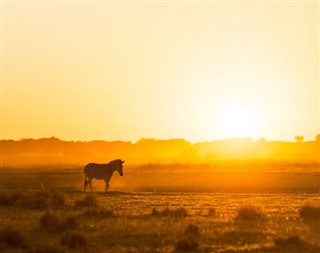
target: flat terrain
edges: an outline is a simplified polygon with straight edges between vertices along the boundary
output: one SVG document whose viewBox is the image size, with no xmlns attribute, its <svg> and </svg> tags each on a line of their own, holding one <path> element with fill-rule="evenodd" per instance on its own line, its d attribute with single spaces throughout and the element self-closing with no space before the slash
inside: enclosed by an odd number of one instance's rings
<svg viewBox="0 0 320 253">
<path fill-rule="evenodd" d="M 233 188 L 220 182 L 236 181 L 239 177 L 249 182 L 262 174 L 221 174 L 219 188 L 210 184 L 219 181 L 214 175 L 199 175 L 207 181 L 202 188 L 197 179 L 191 180 L 198 174 L 188 172 L 151 174 L 141 172 L 137 181 L 132 180 L 138 172 L 128 172 L 122 179 L 116 174 L 111 181 L 111 192 L 103 193 L 103 184 L 93 180 L 94 193 L 82 193 L 83 177 L 80 170 L 52 169 L 44 171 L 4 169 L 1 174 L 0 223 L 0 252 L 225 252 L 320 252 L 320 227 L 319 216 L 320 196 L 317 182 L 319 178 L 318 174 L 263 174 L 265 181 L 261 181 L 261 185 L 252 182 L 252 187 L 247 189 L 242 184 L 238 184 Z M 266 181 L 275 183 L 271 188 L 262 188 Z M 175 189 L 173 181 L 178 181 Z M 144 192 L 140 189 L 151 189 Z M 163 191 L 170 188 L 173 191 Z"/>
</svg>

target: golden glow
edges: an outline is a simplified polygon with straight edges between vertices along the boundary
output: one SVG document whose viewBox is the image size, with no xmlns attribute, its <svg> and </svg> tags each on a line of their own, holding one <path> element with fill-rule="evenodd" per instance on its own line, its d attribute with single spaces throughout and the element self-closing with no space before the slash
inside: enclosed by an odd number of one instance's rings
<svg viewBox="0 0 320 253">
<path fill-rule="evenodd" d="M 222 112 L 221 117 L 221 125 L 225 136 L 234 137 L 249 137 L 253 135 L 256 135 L 255 131 L 257 130 L 257 116 L 256 116 L 253 108 L 249 108 L 244 105 L 240 104 L 239 105 L 235 104 L 228 107 Z"/>
<path fill-rule="evenodd" d="M 63 2 L 24 3 L 6 1 L 2 4 L 3 86 L 3 139 L 18 139 L 22 137 L 40 138 L 54 136 L 67 140 L 137 140 L 142 137 L 159 139 L 180 138 L 192 141 L 212 140 L 239 136 L 264 137 L 270 139 L 293 140 L 294 135 L 303 135 L 307 141 L 320 132 L 319 83 L 319 2 L 223 2 L 149 2 L 128 2 L 124 3 L 108 2 Z"/>
</svg>

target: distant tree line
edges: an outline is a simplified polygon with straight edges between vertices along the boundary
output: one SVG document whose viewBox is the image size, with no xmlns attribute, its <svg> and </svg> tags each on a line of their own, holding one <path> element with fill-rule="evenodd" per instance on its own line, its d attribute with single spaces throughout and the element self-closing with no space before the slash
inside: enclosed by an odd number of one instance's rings
<svg viewBox="0 0 320 253">
<path fill-rule="evenodd" d="M 105 163 L 113 159 L 120 158 L 126 160 L 128 164 L 165 163 L 209 163 L 215 161 L 230 159 L 236 160 L 261 159 L 291 160 L 316 161 L 320 161 L 320 134 L 318 134 L 314 141 L 304 141 L 303 136 L 295 136 L 295 142 L 269 141 L 262 139 L 255 141 L 249 138 L 242 138 L 205 142 L 191 143 L 182 139 L 159 140 L 155 139 L 141 139 L 135 143 L 122 141 L 92 141 L 88 142 L 74 141 L 64 141 L 54 137 L 38 139 L 1 140 L 2 166 L 9 166 L 36 165 L 57 164 L 82 165 L 90 161 Z"/>
</svg>

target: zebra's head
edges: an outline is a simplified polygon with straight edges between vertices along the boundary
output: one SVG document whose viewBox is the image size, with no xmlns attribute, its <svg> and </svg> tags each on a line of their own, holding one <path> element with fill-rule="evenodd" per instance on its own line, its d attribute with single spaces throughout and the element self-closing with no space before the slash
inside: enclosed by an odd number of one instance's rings
<svg viewBox="0 0 320 253">
<path fill-rule="evenodd" d="M 119 159 L 114 161 L 116 162 L 116 169 L 114 170 L 118 171 L 119 175 L 122 176 L 123 176 L 123 163 L 126 161 Z"/>
</svg>

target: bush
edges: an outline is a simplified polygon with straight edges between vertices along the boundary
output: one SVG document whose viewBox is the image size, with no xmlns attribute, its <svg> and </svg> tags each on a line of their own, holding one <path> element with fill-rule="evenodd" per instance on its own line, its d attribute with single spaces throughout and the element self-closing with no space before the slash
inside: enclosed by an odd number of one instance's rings
<svg viewBox="0 0 320 253">
<path fill-rule="evenodd" d="M 62 230 L 63 230 L 63 224 L 59 220 L 57 216 L 50 212 L 46 212 L 40 219 L 40 228 L 44 230 L 46 230 L 50 232 L 58 232 Z"/>
<path fill-rule="evenodd" d="M 88 195 L 82 200 L 76 200 L 75 205 L 77 207 L 96 207 L 98 206 L 96 197 L 94 196 L 96 195 Z"/>
<path fill-rule="evenodd" d="M 185 233 L 188 236 L 192 236 L 199 237 L 200 235 L 200 231 L 198 227 L 194 225 L 190 224 L 192 225 L 190 225 L 186 228 Z"/>
<path fill-rule="evenodd" d="M 266 215 L 261 212 L 260 210 L 255 207 L 243 207 L 238 210 L 238 214 L 235 219 L 237 221 L 262 221 L 266 220 Z"/>
<path fill-rule="evenodd" d="M 287 238 L 275 238 L 274 241 L 275 247 L 282 251 L 291 252 L 302 252 L 311 251 L 315 250 L 312 245 L 309 244 L 302 239 L 298 236 L 291 236 Z"/>
<path fill-rule="evenodd" d="M 209 208 L 208 211 L 207 216 L 213 217 L 216 216 L 216 209 L 214 208 Z"/>
<path fill-rule="evenodd" d="M 55 192 L 52 192 L 50 200 L 50 206 L 54 207 L 52 208 L 57 208 L 62 207 L 65 203 L 65 198 L 64 194 L 63 194 L 59 192 L 53 191 Z"/>
<path fill-rule="evenodd" d="M 40 219 L 40 225 L 41 229 L 46 230 L 50 232 L 58 232 L 70 229 L 70 230 L 75 229 L 79 227 L 79 224 L 77 219 L 75 216 L 71 216 L 67 217 L 64 221 L 60 219 L 54 214 L 50 212 L 45 213 Z"/>
<path fill-rule="evenodd" d="M 70 216 L 65 219 L 66 220 L 62 223 L 62 227 L 66 230 L 69 229 L 75 229 L 79 227 L 79 225 L 77 217 L 74 216 Z"/>
<path fill-rule="evenodd" d="M 28 194 L 27 196 L 19 201 L 19 207 L 37 210 L 44 210 L 49 208 L 49 193 L 46 191 L 39 191 L 37 192 Z"/>
<path fill-rule="evenodd" d="M 89 208 L 91 209 L 87 209 L 83 214 L 83 216 L 87 217 L 100 218 L 104 218 L 111 217 L 113 213 L 113 210 L 111 209 L 99 209 Z"/>
<path fill-rule="evenodd" d="M 61 242 L 60 240 L 61 245 L 66 246 L 73 249 L 74 248 L 86 247 L 87 246 L 87 242 L 86 238 L 83 234 L 77 233 L 67 233 L 62 237 Z"/>
<path fill-rule="evenodd" d="M 0 230 L 0 244 L 4 249 L 7 248 L 26 248 L 25 237 L 19 232 L 21 231 L 16 230 L 11 227 L 8 226 Z M 0 248 L 1 250 L 1 246 Z"/>
<path fill-rule="evenodd" d="M 174 252 L 196 252 L 200 251 L 200 244 L 196 238 L 194 237 L 189 237 L 191 236 L 184 238 L 178 241 L 175 248 Z"/>
<path fill-rule="evenodd" d="M 46 246 L 48 247 L 41 248 L 34 251 L 36 253 L 64 253 L 66 252 L 62 249 L 51 246 Z"/>
<path fill-rule="evenodd" d="M 300 217 L 306 220 L 320 220 L 320 207 L 316 207 L 308 205 L 304 205 L 299 211 Z"/>
<path fill-rule="evenodd" d="M 171 210 L 168 208 L 165 209 L 160 211 L 153 209 L 151 214 L 152 216 L 163 217 L 170 217 L 183 218 L 187 216 L 187 210 L 184 208 L 179 208 Z"/>
<path fill-rule="evenodd" d="M 20 192 L 16 192 L 16 191 L 11 193 L 4 191 L 2 191 L 0 195 L 0 206 L 12 206 L 17 203 L 20 199 L 24 198 L 24 195 Z"/>
</svg>

